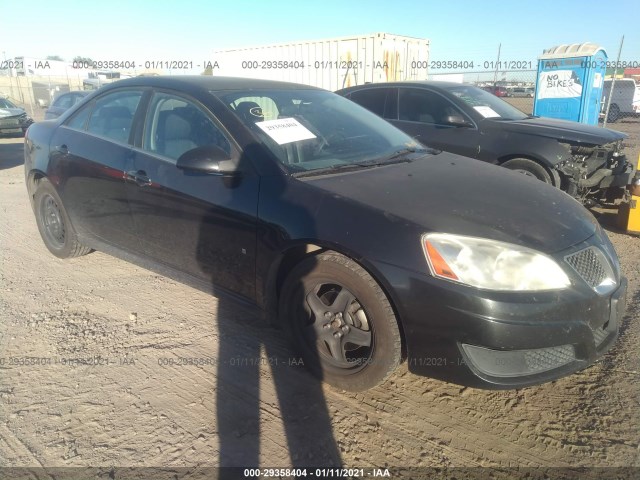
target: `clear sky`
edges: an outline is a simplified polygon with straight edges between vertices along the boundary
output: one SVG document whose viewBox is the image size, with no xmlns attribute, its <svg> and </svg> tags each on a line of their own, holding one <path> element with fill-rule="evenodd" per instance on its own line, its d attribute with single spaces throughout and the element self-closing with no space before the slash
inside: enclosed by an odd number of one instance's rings
<svg viewBox="0 0 640 480">
<path fill-rule="evenodd" d="M 640 0 L 537 0 L 531 1 L 417 0 L 321 1 L 287 0 L 280 1 L 214 0 L 119 0 L 93 1 L 0 0 L 1 23 L 0 34 L 0 59 L 21 56 L 43 58 L 49 55 L 58 55 L 69 61 L 78 55 L 98 60 L 209 60 L 213 51 L 228 48 L 383 32 L 429 39 L 431 43 L 431 60 L 496 60 L 498 44 L 502 44 L 502 60 L 535 60 L 542 50 L 563 43 L 593 42 L 603 46 L 612 61 L 616 58 L 621 37 L 626 35 L 621 60 L 640 62 Z"/>
</svg>

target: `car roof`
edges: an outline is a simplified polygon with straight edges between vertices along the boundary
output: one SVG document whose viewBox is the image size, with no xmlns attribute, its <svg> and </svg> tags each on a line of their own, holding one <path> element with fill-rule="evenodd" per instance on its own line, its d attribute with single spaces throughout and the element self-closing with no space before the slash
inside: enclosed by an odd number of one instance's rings
<svg viewBox="0 0 640 480">
<path fill-rule="evenodd" d="M 398 87 L 402 86 L 409 87 L 422 87 L 443 88 L 459 86 L 476 86 L 470 84 L 445 81 L 422 80 L 420 81 L 407 81 L 393 82 L 369 83 L 362 85 L 350 87 L 343 89 L 337 90 L 337 92 L 349 92 L 361 89 L 381 87 Z"/>
<path fill-rule="evenodd" d="M 104 86 L 101 90 L 104 91 L 126 86 L 148 86 L 188 91 L 193 90 L 204 90 L 209 91 L 232 90 L 263 89 L 304 89 L 323 90 L 312 86 L 269 80 L 234 77 L 222 77 L 201 75 L 193 76 L 186 75 L 175 76 L 161 75 L 159 76 L 141 76 L 115 81 Z"/>
</svg>

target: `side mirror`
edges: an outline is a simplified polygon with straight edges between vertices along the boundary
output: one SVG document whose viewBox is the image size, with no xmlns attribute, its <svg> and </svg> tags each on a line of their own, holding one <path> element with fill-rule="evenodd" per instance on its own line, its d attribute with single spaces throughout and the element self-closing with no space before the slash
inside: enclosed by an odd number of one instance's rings
<svg viewBox="0 0 640 480">
<path fill-rule="evenodd" d="M 465 120 L 462 116 L 458 115 L 450 115 L 445 118 L 445 123 L 452 126 L 457 127 L 471 127 L 472 125 L 469 121 Z"/>
<path fill-rule="evenodd" d="M 198 147 L 188 151 L 181 155 L 177 160 L 176 167 L 181 170 L 197 172 L 221 176 L 230 176 L 238 174 L 237 165 L 224 150 L 216 146 L 208 145 L 209 146 Z"/>
</svg>

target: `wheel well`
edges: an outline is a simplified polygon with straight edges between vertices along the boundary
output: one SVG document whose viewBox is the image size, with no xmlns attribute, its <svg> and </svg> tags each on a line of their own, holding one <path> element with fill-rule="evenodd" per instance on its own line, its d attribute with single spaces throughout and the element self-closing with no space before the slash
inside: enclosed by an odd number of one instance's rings
<svg viewBox="0 0 640 480">
<path fill-rule="evenodd" d="M 386 287 L 370 269 L 351 256 L 334 248 L 327 248 L 319 246 L 315 244 L 307 243 L 308 244 L 299 245 L 286 251 L 280 261 L 278 267 L 273 288 L 270 289 L 267 305 L 271 305 L 272 316 L 275 324 L 279 326 L 278 309 L 278 303 L 282 286 L 289 272 L 299 263 L 303 260 L 311 256 L 315 256 L 326 251 L 330 250 L 345 256 L 357 263 L 376 281 L 386 296 L 394 312 L 400 333 L 401 341 L 402 360 L 407 359 L 405 335 L 402 323 L 399 318 L 399 314 L 393 298 L 389 293 Z"/>
<path fill-rule="evenodd" d="M 516 159 L 518 158 L 525 159 L 533 161 L 537 163 L 549 171 L 549 167 L 544 162 L 537 158 L 528 155 L 516 154 L 511 154 L 498 158 L 498 165 L 502 166 L 501 165 L 510 160 Z"/>
<path fill-rule="evenodd" d="M 39 182 L 46 177 L 42 172 L 36 171 L 30 177 L 28 184 L 28 190 L 30 194 L 30 200 L 33 205 L 33 203 L 36 189 Z"/>
<path fill-rule="evenodd" d="M 550 176 L 554 185 L 560 189 L 563 181 L 563 177 L 558 170 L 548 165 L 545 161 L 538 158 L 533 157 L 529 155 L 511 154 L 506 156 L 498 158 L 498 165 L 501 166 L 506 162 L 510 160 L 517 159 L 525 159 L 530 160 L 536 163 L 545 169 Z"/>
<path fill-rule="evenodd" d="M 308 244 L 299 245 L 286 251 L 278 266 L 278 271 L 276 277 L 275 290 L 276 298 L 279 298 L 281 288 L 289 272 L 300 262 L 309 256 L 314 255 L 326 250 L 317 245 L 308 243 Z"/>
</svg>

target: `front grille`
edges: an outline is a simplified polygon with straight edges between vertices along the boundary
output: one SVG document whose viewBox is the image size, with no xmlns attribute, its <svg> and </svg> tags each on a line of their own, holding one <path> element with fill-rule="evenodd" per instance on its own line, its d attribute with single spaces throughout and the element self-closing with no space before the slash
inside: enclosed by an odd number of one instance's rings
<svg viewBox="0 0 640 480">
<path fill-rule="evenodd" d="M 17 118 L 10 118 L 8 119 L 0 119 L 0 126 L 10 127 L 15 126 L 19 126 L 20 124 L 19 119 Z"/>
<path fill-rule="evenodd" d="M 604 267 L 599 260 L 598 257 L 592 248 L 588 248 L 566 257 L 566 261 L 570 264 L 587 284 L 594 288 L 602 283 L 606 276 Z"/>
<path fill-rule="evenodd" d="M 570 344 L 546 348 L 523 350 L 495 350 L 467 344 L 462 344 L 462 348 L 468 359 L 470 364 L 481 373 L 495 377 L 518 377 L 534 375 L 559 368 L 572 363 L 576 360 L 574 345 Z"/>
<path fill-rule="evenodd" d="M 531 371 L 544 371 L 564 365 L 573 361 L 575 357 L 574 353 L 574 349 L 572 345 L 564 345 L 562 346 L 524 351 L 524 355 L 527 368 Z"/>
<path fill-rule="evenodd" d="M 612 267 L 602 251 L 592 246 L 579 251 L 565 257 L 565 260 L 589 286 L 601 294 L 606 294 L 613 290 L 617 284 L 615 274 Z"/>
</svg>

